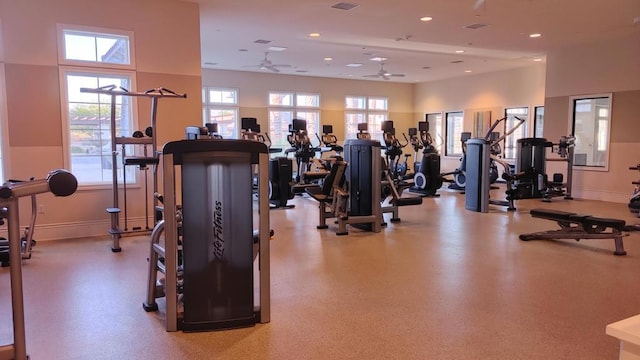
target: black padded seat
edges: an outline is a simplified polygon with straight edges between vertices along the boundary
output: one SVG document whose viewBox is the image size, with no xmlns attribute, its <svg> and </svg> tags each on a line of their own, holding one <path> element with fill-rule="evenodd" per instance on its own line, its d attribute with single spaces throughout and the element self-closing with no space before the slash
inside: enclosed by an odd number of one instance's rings
<svg viewBox="0 0 640 360">
<path fill-rule="evenodd" d="M 624 231 L 623 230 L 626 224 L 625 220 L 607 218 L 603 218 L 590 216 L 583 220 L 583 224 L 590 227 L 595 226 L 599 226 L 612 228 L 620 231 Z"/>
<path fill-rule="evenodd" d="M 398 206 L 403 206 L 418 205 L 423 203 L 421 202 L 423 202 L 421 197 L 413 196 L 411 197 L 406 197 L 400 198 L 395 201 L 395 205 Z"/>
<path fill-rule="evenodd" d="M 534 217 L 542 218 L 551 220 L 566 221 L 572 221 L 570 217 L 577 215 L 576 213 L 567 212 L 563 211 L 546 209 L 530 209 L 530 214 Z"/>
<path fill-rule="evenodd" d="M 304 172 L 304 179 L 307 180 L 320 180 L 325 178 L 331 172 L 327 171 L 312 171 L 308 172 Z"/>
<path fill-rule="evenodd" d="M 124 164 L 127 165 L 136 165 L 140 166 L 153 165 L 157 165 L 159 162 L 159 158 L 151 157 L 126 157 L 124 160 Z"/>
</svg>

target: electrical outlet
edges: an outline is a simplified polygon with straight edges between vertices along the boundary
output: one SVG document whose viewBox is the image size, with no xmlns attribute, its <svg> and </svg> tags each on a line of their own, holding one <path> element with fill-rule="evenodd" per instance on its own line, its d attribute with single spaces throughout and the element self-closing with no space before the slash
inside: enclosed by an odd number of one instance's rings
<svg viewBox="0 0 640 360">
<path fill-rule="evenodd" d="M 39 214 L 44 214 L 45 212 L 45 205 L 43 204 L 39 204 L 39 206 L 38 210 Z"/>
</svg>

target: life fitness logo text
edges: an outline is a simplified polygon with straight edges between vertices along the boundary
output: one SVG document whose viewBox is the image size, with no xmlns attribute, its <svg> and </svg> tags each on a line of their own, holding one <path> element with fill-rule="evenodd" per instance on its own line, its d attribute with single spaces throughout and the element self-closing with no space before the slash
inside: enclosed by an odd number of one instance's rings
<svg viewBox="0 0 640 360">
<path fill-rule="evenodd" d="M 222 260 L 224 252 L 224 238 L 222 213 L 222 202 L 216 200 L 215 204 L 214 221 L 214 235 L 213 250 L 213 254 L 217 259 Z"/>
</svg>

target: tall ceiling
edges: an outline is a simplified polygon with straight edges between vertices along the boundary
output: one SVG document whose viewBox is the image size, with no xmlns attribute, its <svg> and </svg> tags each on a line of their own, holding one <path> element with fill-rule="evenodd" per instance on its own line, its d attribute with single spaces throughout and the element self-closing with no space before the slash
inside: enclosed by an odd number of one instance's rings
<svg viewBox="0 0 640 360">
<path fill-rule="evenodd" d="M 371 0 L 355 0 L 342 2 L 338 0 L 191 0 L 200 4 L 202 68 L 264 72 L 278 72 L 282 74 L 385 81 L 382 77 L 371 77 L 383 72 L 388 81 L 415 83 L 502 70 L 530 65 L 537 61 L 544 62 L 546 53 L 554 49 L 573 46 L 581 43 L 601 41 L 640 32 L 640 0 Z M 336 4 L 358 5 L 349 10 L 334 8 Z M 431 22 L 420 21 L 420 17 L 432 17 Z M 369 60 L 376 57 L 387 58 L 382 62 Z M 542 34 L 535 39 L 529 36 L 535 33 Z M 319 33 L 319 37 L 311 37 L 310 33 Z M 287 48 L 278 52 L 272 48 Z M 350 68 L 349 64 L 363 64 Z"/>
</svg>

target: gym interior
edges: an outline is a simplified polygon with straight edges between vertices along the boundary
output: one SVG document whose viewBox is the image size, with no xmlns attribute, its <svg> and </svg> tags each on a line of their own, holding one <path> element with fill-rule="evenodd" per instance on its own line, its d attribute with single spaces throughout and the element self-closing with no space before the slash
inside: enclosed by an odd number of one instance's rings
<svg viewBox="0 0 640 360">
<path fill-rule="evenodd" d="M 39 242 L 21 263 L 23 343 L 15 339 L 12 266 L 0 268 L 0 345 L 0 359 L 29 355 L 31 359 L 109 359 L 118 358 L 169 359 L 388 359 L 611 359 L 638 356 L 633 331 L 640 310 L 638 274 L 640 251 L 637 213 L 630 212 L 630 198 L 639 177 L 640 127 L 637 120 L 640 109 L 640 27 L 630 21 L 627 30 L 608 40 L 546 49 L 545 61 L 522 67 L 416 83 L 327 78 L 265 72 L 230 71 L 203 67 L 201 53 L 201 13 L 216 8 L 209 2 L 135 0 L 112 0 L 103 10 L 75 0 L 0 0 L 0 108 L 3 179 L 36 179 L 0 188 L 5 222 L 3 237 L 17 221 L 21 232 L 33 216 L 28 197 L 37 193 L 37 224 L 28 231 Z M 463 130 L 481 134 L 510 107 L 526 107 L 530 118 L 521 126 L 534 135 L 534 108 L 544 107 L 543 137 L 554 142 L 571 133 L 572 106 L 577 96 L 604 96 L 610 99 L 606 167 L 594 170 L 573 166 L 571 200 L 556 197 L 545 203 L 539 198 L 517 199 L 514 210 L 490 203 L 487 212 L 468 210 L 465 194 L 447 189 L 447 184 L 417 204 L 399 207 L 398 223 L 384 213 L 385 225 L 377 232 L 350 224 L 348 236 L 339 236 L 333 218 L 327 221 L 328 229 L 318 229 L 318 201 L 303 193 L 288 200 L 293 207 L 263 211 L 261 197 L 246 192 L 252 200 L 247 213 L 262 230 L 251 246 L 262 262 L 253 269 L 253 286 L 263 311 L 252 323 L 224 324 L 235 328 L 208 332 L 196 321 L 190 331 L 169 331 L 170 299 L 159 298 L 155 312 L 149 286 L 151 231 L 158 219 L 153 191 L 166 186 L 169 160 L 157 153 L 165 144 L 184 140 L 186 127 L 203 125 L 203 88 L 237 88 L 239 117 L 255 118 L 264 133 L 269 127 L 268 91 L 279 90 L 321 94 L 320 124 L 330 125 L 341 146 L 347 140 L 345 97 L 356 95 L 388 98 L 387 118 L 393 120 L 397 136 L 424 121 L 427 114 L 461 112 Z M 102 168 L 107 183 L 59 189 L 52 179 L 68 176 L 50 171 L 69 168 L 69 125 L 66 119 L 68 96 L 62 81 L 69 76 L 91 74 L 96 70 L 63 62 L 59 56 L 60 31 L 68 24 L 76 29 L 115 29 L 135 35 L 135 67 L 127 69 L 135 80 L 129 87 L 136 127 L 126 134 L 129 144 L 110 142 L 104 152 L 125 152 L 125 145 L 145 146 L 144 164 L 132 163 L 139 183 L 116 185 L 116 198 L 111 178 L 114 162 Z M 558 228 L 559 223 L 585 226 L 589 234 L 606 232 L 608 237 L 523 241 L 520 236 Z M 440 171 L 451 172 L 460 165 L 460 155 L 448 156 L 441 147 Z M 258 193 L 267 186 L 263 149 L 258 149 L 260 161 L 243 159 L 261 167 Z M 491 192 L 493 200 L 505 199 L 504 184 L 499 182 Z M 631 16 L 640 16 L 640 5 L 622 0 Z M 548 163 L 548 173 L 563 172 L 567 163 Z M 168 255 L 161 266 L 178 265 Z M 265 242 L 266 229 L 273 230 L 273 237 Z M 87 86 L 85 92 L 110 90 Z M 617 241 L 624 241 L 624 256 Z M 123 228 L 135 230 L 119 236 Z M 478 115 L 490 113 L 491 121 Z M 129 199 L 122 205 L 123 191 Z"/>
</svg>

